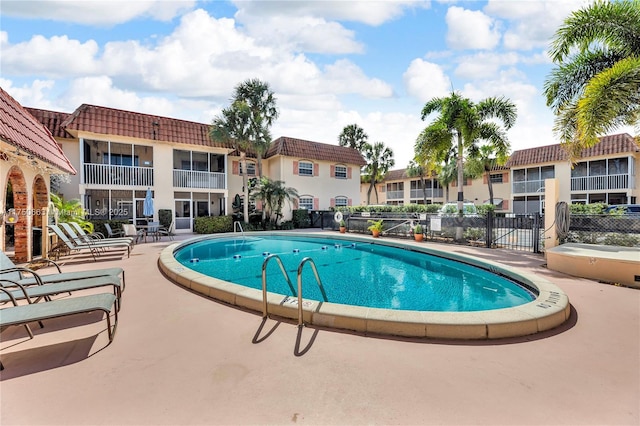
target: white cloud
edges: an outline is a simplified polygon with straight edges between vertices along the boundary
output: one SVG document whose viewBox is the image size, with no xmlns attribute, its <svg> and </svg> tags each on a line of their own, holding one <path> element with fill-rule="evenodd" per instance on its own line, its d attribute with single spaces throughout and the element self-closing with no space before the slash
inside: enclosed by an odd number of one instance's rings
<svg viewBox="0 0 640 426">
<path fill-rule="evenodd" d="M 518 54 L 511 52 L 502 54 L 494 52 L 481 52 L 473 55 L 463 56 L 457 59 L 459 63 L 454 72 L 457 77 L 474 80 L 494 77 L 501 68 L 505 66 L 513 66 L 519 63 L 521 60 Z"/>
<path fill-rule="evenodd" d="M 480 11 L 473 11 L 464 9 L 456 6 L 453 6 L 448 9 L 446 16 L 446 21 L 448 28 L 446 38 L 448 46 L 454 49 L 493 49 L 498 45 L 500 38 L 499 24 L 493 19 Z"/>
<path fill-rule="evenodd" d="M 588 1 L 580 0 L 571 0 L 559 1 L 555 0 L 519 1 L 489 0 L 483 11 L 489 15 L 508 20 L 509 24 L 503 36 L 505 48 L 516 50 L 528 50 L 536 48 L 546 47 L 557 29 L 571 12 L 583 6 Z"/>
<path fill-rule="evenodd" d="M 40 35 L 35 35 L 28 41 L 12 45 L 7 39 L 3 40 L 0 61 L 4 74 L 17 75 L 33 75 L 54 76 L 92 74 L 98 72 L 99 66 L 95 59 L 98 52 L 98 45 L 93 39 L 82 43 L 77 40 L 70 39 L 66 36 L 54 36 L 48 39 Z"/>
<path fill-rule="evenodd" d="M 33 80 L 30 85 L 24 85 L 20 87 L 14 85 L 14 83 L 10 80 L 0 78 L 0 86 L 23 106 L 31 107 L 35 107 L 43 109 L 50 109 L 59 110 L 58 106 L 50 100 L 49 93 L 56 83 L 52 80 Z"/>
<path fill-rule="evenodd" d="M 248 16 L 264 17 L 273 16 L 287 16 L 291 17 L 312 16 L 325 18 L 329 20 L 348 21 L 354 21 L 376 26 L 393 19 L 400 17 L 406 9 L 415 8 L 430 8 L 430 1 L 418 0 L 370 1 L 268 1 L 256 0 L 252 1 L 240 0 L 233 1 L 239 10 L 237 14 L 238 19 L 243 20 Z"/>
<path fill-rule="evenodd" d="M 57 0 L 11 0 L 2 2 L 2 14 L 8 16 L 14 16 L 23 18 L 40 19 L 68 22 L 86 25 L 97 25 L 110 26 L 130 21 L 137 18 L 148 17 L 158 20 L 167 21 L 192 8 L 196 2 L 191 0 L 178 0 L 174 1 L 166 0 L 124 1 L 79 1 Z"/>
<path fill-rule="evenodd" d="M 451 82 L 449 78 L 438 64 L 428 62 L 419 58 L 413 60 L 403 75 L 404 84 L 406 88 L 407 93 L 422 102 L 425 102 L 434 97 L 446 96 L 451 90 Z"/>
</svg>

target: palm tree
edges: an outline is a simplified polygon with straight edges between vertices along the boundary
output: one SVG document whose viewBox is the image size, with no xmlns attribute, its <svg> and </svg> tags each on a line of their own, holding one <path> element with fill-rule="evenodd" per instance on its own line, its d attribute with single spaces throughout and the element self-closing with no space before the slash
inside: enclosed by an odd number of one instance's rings
<svg viewBox="0 0 640 426">
<path fill-rule="evenodd" d="M 617 1 L 597 1 L 571 14 L 556 32 L 550 47 L 550 55 L 556 66 L 547 78 L 544 89 L 547 102 L 556 115 L 554 130 L 567 150 L 572 162 L 576 161 L 582 149 L 598 144 L 598 137 L 624 125 L 636 125 L 636 133 L 640 131 L 640 0 L 621 0 Z"/>
<path fill-rule="evenodd" d="M 255 198 L 263 201 L 263 205 L 264 217 L 270 221 L 274 213 L 276 216 L 274 222 L 276 225 L 282 216 L 282 208 L 285 201 L 292 202 L 298 198 L 298 193 L 294 188 L 286 187 L 284 181 L 276 180 L 272 180 L 267 177 L 262 177 L 259 182 L 253 193 Z"/>
<path fill-rule="evenodd" d="M 240 154 L 240 158 L 242 171 L 244 197 L 243 208 L 244 223 L 249 223 L 248 204 L 249 190 L 247 181 L 246 152 L 251 143 L 251 135 L 253 134 L 250 108 L 245 102 L 235 101 L 230 107 L 223 109 L 221 113 L 215 117 L 209 130 L 210 136 L 213 140 L 231 144 Z"/>
<path fill-rule="evenodd" d="M 363 155 L 367 163 L 364 168 L 364 173 L 365 181 L 370 184 L 367 194 L 367 204 L 370 204 L 371 194 L 372 190 L 375 191 L 376 199 L 376 203 L 379 203 L 376 185 L 385 178 L 384 177 L 390 168 L 394 166 L 395 162 L 393 158 L 393 151 L 389 148 L 385 146 L 383 142 L 376 142 L 372 145 L 366 142 L 363 146 L 362 151 Z"/>
<path fill-rule="evenodd" d="M 504 98 L 488 98 L 476 103 L 454 92 L 447 98 L 434 98 L 427 102 L 423 108 L 422 115 L 423 120 L 433 112 L 440 112 L 423 132 L 426 152 L 415 152 L 418 157 L 423 157 L 433 153 L 443 159 L 453 148 L 457 162 L 458 210 L 462 216 L 464 197 L 463 191 L 464 175 L 464 160 L 467 154 L 473 156 L 479 151 L 479 142 L 484 141 L 493 146 L 496 151 L 509 152 L 510 146 L 505 131 L 494 120 L 501 121 L 505 129 L 511 128 L 515 122 L 517 114 L 515 104 Z M 461 239 L 463 230 L 461 226 L 456 229 L 456 239 Z"/>
<path fill-rule="evenodd" d="M 58 222 L 67 223 L 74 222 L 80 225 L 82 229 L 90 233 L 94 231 L 94 226 L 92 222 L 85 220 L 85 211 L 80 200 L 78 199 L 65 200 L 61 197 L 51 192 L 50 197 L 50 203 L 55 219 L 56 225 Z"/>
<path fill-rule="evenodd" d="M 496 167 L 504 165 L 508 157 L 507 153 L 496 153 L 491 145 L 484 145 L 481 146 L 477 155 L 470 159 L 467 163 L 466 171 L 469 177 L 476 178 L 484 175 L 486 177 L 489 194 L 489 202 L 492 206 L 494 203 L 493 189 L 490 172 Z"/>
<path fill-rule="evenodd" d="M 339 142 L 339 146 L 344 146 L 352 148 L 362 152 L 364 144 L 367 144 L 368 136 L 363 129 L 356 124 L 351 124 L 344 127 L 341 133 L 338 138 Z"/>
<path fill-rule="evenodd" d="M 275 221 L 276 226 L 283 215 L 282 210 L 284 202 L 286 201 L 290 203 L 299 198 L 297 190 L 291 187 L 285 187 L 283 181 L 276 180 L 272 182 L 273 186 L 272 199 L 274 203 L 275 207 L 274 211 L 276 216 Z"/>
<path fill-rule="evenodd" d="M 250 111 L 251 134 L 250 136 L 251 146 L 256 153 L 258 169 L 258 177 L 262 177 L 262 158 L 268 149 L 271 142 L 270 127 L 279 116 L 279 112 L 276 105 L 276 99 L 267 82 L 263 82 L 258 79 L 249 79 L 237 85 L 234 90 L 233 101 L 246 103 Z"/>
</svg>

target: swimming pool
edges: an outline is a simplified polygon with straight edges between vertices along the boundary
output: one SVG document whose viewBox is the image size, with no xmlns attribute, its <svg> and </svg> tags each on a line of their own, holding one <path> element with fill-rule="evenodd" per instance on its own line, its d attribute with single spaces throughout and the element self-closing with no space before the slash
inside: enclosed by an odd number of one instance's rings
<svg viewBox="0 0 640 426">
<path fill-rule="evenodd" d="M 405 241 L 327 233 L 300 234 L 296 233 L 247 233 L 246 239 L 234 234 L 200 237 L 168 246 L 160 255 L 160 267 L 170 279 L 195 291 L 225 302 L 258 311 L 262 311 L 261 270 L 264 257 L 277 252 L 292 282 L 296 281 L 296 271 L 301 260 L 310 256 L 316 264 L 329 301 L 323 301 L 310 268 L 303 269 L 303 314 L 305 323 L 365 332 L 411 336 L 477 339 L 527 335 L 555 327 L 568 319 L 570 306 L 566 294 L 548 281 L 498 264 Z M 269 313 L 297 320 L 297 302 L 276 263 L 270 261 L 267 270 Z M 344 300 L 343 289 L 352 286 L 356 290 Z M 265 247 L 271 237 L 278 241 L 278 246 Z M 362 284 L 354 284 L 356 276 L 367 277 Z M 427 267 L 434 267 L 439 275 L 427 271 Z M 436 286 L 438 280 L 443 281 L 443 286 Z M 386 258 L 382 264 L 378 255 Z M 439 306 L 432 305 L 437 298 Z M 487 280 L 487 270 L 492 278 Z"/>
<path fill-rule="evenodd" d="M 266 270 L 267 290 L 280 294 L 297 296 L 296 288 L 291 289 L 290 282 L 296 281 L 298 267 L 305 257 L 310 257 L 315 264 L 328 301 L 342 304 L 387 309 L 458 312 L 498 309 L 521 305 L 535 299 L 535 289 L 528 289 L 504 277 L 478 267 L 420 252 L 366 242 L 353 242 L 330 238 L 309 238 L 290 235 L 282 236 L 237 238 L 198 241 L 175 252 L 175 257 L 183 266 L 212 277 L 257 289 L 262 289 L 262 266 L 268 255 L 276 255 L 283 263 L 289 279 L 289 283 L 276 262 L 269 259 Z M 311 268 L 302 268 L 303 293 L 306 298 L 321 301 L 323 297 Z"/>
</svg>

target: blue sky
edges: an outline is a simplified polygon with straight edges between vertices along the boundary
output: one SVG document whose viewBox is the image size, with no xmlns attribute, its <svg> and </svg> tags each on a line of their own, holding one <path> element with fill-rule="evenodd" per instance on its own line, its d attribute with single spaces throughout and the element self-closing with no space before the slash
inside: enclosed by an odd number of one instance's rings
<svg viewBox="0 0 640 426">
<path fill-rule="evenodd" d="M 506 96 L 518 106 L 518 122 L 508 133 L 513 150 L 558 143 L 552 132 L 553 118 L 542 97 L 543 83 L 552 66 L 546 53 L 550 38 L 566 16 L 586 2 L 563 0 L 433 1 L 411 0 L 381 1 L 184 1 L 69 1 L 3 0 L 0 4 L 0 86 L 25 106 L 69 112 L 86 103 L 207 123 L 227 105 L 234 86 L 247 78 L 259 78 L 269 83 L 277 98 L 281 116 L 272 128 L 273 137 L 287 136 L 334 144 L 344 126 L 356 122 L 368 133 L 370 142 L 382 141 L 393 150 L 397 168 L 404 168 L 413 157 L 413 146 L 418 133 L 429 123 L 420 119 L 421 106 L 432 97 L 447 95 L 453 89 L 476 101 L 491 96 Z"/>
</svg>

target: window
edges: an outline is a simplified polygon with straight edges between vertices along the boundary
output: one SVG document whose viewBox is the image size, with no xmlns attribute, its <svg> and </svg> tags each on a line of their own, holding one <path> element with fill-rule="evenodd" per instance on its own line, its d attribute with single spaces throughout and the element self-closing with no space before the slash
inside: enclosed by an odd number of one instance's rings
<svg viewBox="0 0 640 426">
<path fill-rule="evenodd" d="M 491 183 L 503 183 L 503 174 L 501 173 L 497 174 L 490 174 L 490 179 Z"/>
<path fill-rule="evenodd" d="M 348 205 L 348 201 L 347 197 L 341 196 L 339 196 L 335 198 L 335 207 L 343 207 Z"/>
<path fill-rule="evenodd" d="M 302 162 L 302 161 L 298 163 L 298 173 L 299 175 L 308 176 L 313 176 L 313 164 L 309 162 Z"/>
<path fill-rule="evenodd" d="M 335 166 L 335 177 L 338 178 L 346 179 L 347 177 L 347 170 L 346 166 Z"/>
<path fill-rule="evenodd" d="M 246 163 L 247 169 L 247 175 L 251 176 L 255 176 L 256 174 L 256 167 L 255 163 L 247 161 Z M 242 163 L 243 162 L 240 162 L 239 167 L 239 172 L 241 176 L 243 174 Z"/>
<path fill-rule="evenodd" d="M 299 198 L 299 209 L 313 210 L 313 205 L 314 205 L 312 197 L 304 196 Z"/>
</svg>

